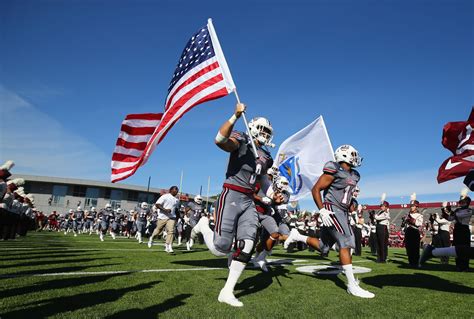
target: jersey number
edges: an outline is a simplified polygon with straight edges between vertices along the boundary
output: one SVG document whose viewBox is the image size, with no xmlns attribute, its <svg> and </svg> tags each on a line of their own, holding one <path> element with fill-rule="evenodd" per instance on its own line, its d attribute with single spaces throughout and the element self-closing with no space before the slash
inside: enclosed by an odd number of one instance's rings
<svg viewBox="0 0 474 319">
<path fill-rule="evenodd" d="M 352 198 L 352 187 L 353 186 L 349 185 L 345 187 L 344 192 L 343 198 L 342 200 L 342 204 L 348 204 L 349 202 Z"/>
</svg>

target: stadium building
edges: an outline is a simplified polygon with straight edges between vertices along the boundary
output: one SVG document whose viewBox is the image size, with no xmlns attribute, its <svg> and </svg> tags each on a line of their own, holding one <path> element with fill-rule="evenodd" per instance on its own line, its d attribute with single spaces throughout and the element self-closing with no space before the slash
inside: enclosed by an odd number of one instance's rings
<svg viewBox="0 0 474 319">
<path fill-rule="evenodd" d="M 51 177 L 15 174 L 13 178 L 21 178 L 25 179 L 25 192 L 35 195 L 35 205 L 38 210 L 48 214 L 54 211 L 59 213 L 68 211 L 70 209 L 76 209 L 79 205 L 85 210 L 95 206 L 98 209 L 103 208 L 109 202 L 114 209 L 121 208 L 127 210 L 135 209 L 142 202 L 155 203 L 158 198 L 163 194 L 167 193 L 169 189 L 153 188 L 147 189 L 147 187 L 123 184 L 116 184 L 105 182 L 80 179 Z M 180 195 L 181 201 L 185 203 L 194 199 L 194 195 L 184 193 Z M 210 205 L 215 201 L 215 197 L 210 197 L 207 202 L 204 196 L 204 201 Z"/>
</svg>

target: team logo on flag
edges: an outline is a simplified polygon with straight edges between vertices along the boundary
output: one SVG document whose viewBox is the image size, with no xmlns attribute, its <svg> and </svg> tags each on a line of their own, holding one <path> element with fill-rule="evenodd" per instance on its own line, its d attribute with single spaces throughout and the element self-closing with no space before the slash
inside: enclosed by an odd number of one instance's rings
<svg viewBox="0 0 474 319">
<path fill-rule="evenodd" d="M 280 174 L 288 179 L 290 188 L 292 189 L 292 194 L 294 195 L 298 194 L 301 189 L 303 184 L 302 179 L 300 172 L 299 158 L 295 156 L 292 156 L 287 159 L 279 166 L 279 170 Z"/>
</svg>

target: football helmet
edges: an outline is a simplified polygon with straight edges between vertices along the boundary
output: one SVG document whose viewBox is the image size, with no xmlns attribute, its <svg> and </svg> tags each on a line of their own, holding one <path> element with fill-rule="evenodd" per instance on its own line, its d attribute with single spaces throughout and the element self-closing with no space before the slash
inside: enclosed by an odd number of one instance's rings
<svg viewBox="0 0 474 319">
<path fill-rule="evenodd" d="M 112 209 L 112 205 L 109 203 L 108 202 L 105 206 L 106 211 L 107 210 L 111 210 Z"/>
<path fill-rule="evenodd" d="M 140 207 L 143 209 L 148 209 L 148 203 L 146 202 L 142 202 Z"/>
<path fill-rule="evenodd" d="M 358 152 L 353 146 L 349 145 L 342 145 L 336 149 L 335 154 L 334 152 L 335 160 L 338 162 L 344 162 L 348 164 L 353 167 L 357 167 L 361 165 L 363 158 L 359 156 Z"/>
<path fill-rule="evenodd" d="M 250 132 L 252 138 L 256 139 L 261 145 L 267 146 L 272 145 L 271 143 L 273 136 L 273 129 L 270 122 L 266 118 L 262 117 L 254 117 L 248 124 Z"/>
<path fill-rule="evenodd" d="M 96 208 L 95 207 L 91 207 L 91 211 L 90 209 L 91 212 L 96 212 Z"/>
<path fill-rule="evenodd" d="M 194 197 L 194 202 L 199 205 L 201 205 L 203 201 L 202 197 L 199 195 L 198 195 Z"/>
<path fill-rule="evenodd" d="M 288 179 L 284 176 L 278 176 L 276 180 L 276 186 L 279 190 L 284 191 L 288 191 L 289 187 L 289 183 Z"/>
</svg>

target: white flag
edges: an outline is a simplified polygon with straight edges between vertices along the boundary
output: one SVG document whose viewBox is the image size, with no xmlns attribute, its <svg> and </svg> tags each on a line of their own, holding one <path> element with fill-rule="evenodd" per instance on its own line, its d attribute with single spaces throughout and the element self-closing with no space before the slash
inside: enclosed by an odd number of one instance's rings
<svg viewBox="0 0 474 319">
<path fill-rule="evenodd" d="M 275 164 L 279 167 L 280 175 L 287 177 L 292 192 L 290 201 L 295 201 L 299 200 L 307 196 L 321 174 L 325 163 L 334 160 L 334 153 L 322 115 L 315 120 L 315 121 L 287 139 L 282 143 L 278 151 Z"/>
</svg>

